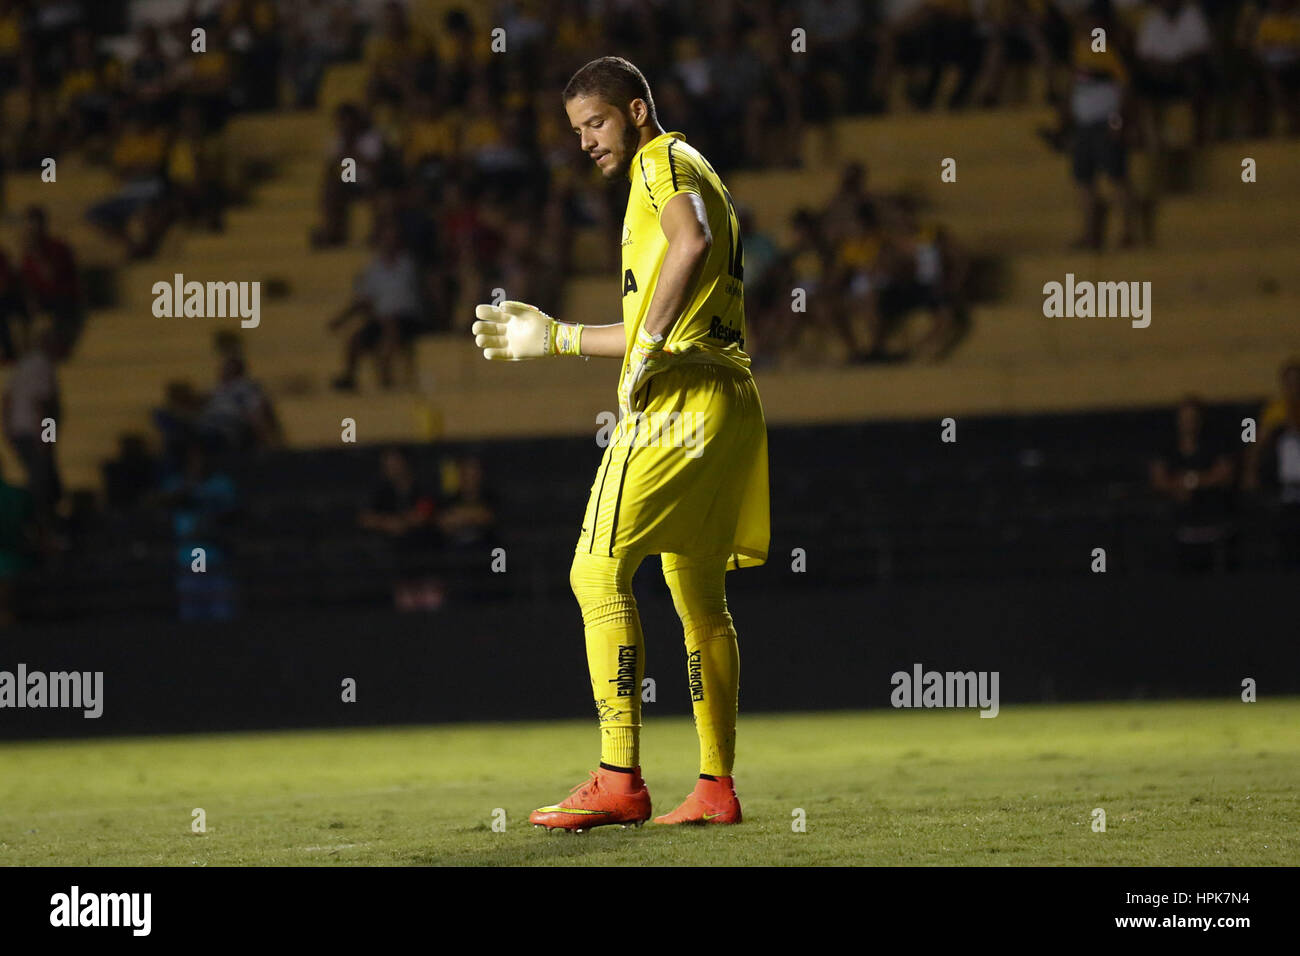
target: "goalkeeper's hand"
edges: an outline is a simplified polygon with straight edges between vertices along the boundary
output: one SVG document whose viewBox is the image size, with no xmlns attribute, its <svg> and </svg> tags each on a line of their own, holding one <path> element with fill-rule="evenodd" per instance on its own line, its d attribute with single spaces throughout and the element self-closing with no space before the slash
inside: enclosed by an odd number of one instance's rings
<svg viewBox="0 0 1300 956">
<path fill-rule="evenodd" d="M 627 369 L 620 391 L 620 410 L 624 417 L 635 411 L 640 411 L 638 394 L 653 375 L 663 370 L 674 357 L 674 353 L 664 347 L 665 338 L 662 334 L 651 336 L 642 325 L 630 351 Z"/>
<path fill-rule="evenodd" d="M 481 304 L 476 307 L 476 319 L 471 328 L 478 347 L 482 348 L 486 359 L 501 361 L 517 361 L 561 355 L 580 355 L 580 343 L 583 326 L 560 323 L 533 306 L 518 301 L 504 301 L 500 306 Z"/>
</svg>

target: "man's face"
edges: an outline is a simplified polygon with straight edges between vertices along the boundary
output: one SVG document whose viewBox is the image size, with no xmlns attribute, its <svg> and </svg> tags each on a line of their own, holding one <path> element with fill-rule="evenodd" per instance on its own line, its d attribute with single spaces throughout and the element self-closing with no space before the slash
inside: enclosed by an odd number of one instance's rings
<svg viewBox="0 0 1300 956">
<path fill-rule="evenodd" d="M 594 95 L 572 97 L 565 105 L 573 131 L 579 134 L 581 148 L 596 164 L 607 180 L 625 175 L 639 145 L 639 132 L 623 111 Z"/>
</svg>

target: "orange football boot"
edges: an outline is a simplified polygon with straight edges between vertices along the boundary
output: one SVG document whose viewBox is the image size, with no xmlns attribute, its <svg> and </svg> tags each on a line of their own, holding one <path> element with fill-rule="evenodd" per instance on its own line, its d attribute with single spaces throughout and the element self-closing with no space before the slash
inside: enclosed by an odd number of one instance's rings
<svg viewBox="0 0 1300 956">
<path fill-rule="evenodd" d="M 651 817 L 652 808 L 650 796 L 638 766 L 631 774 L 602 768 L 589 772 L 590 780 L 571 789 L 571 796 L 558 805 L 543 807 L 531 812 L 529 821 L 539 827 L 580 832 L 602 825 L 620 824 L 624 826 L 639 826 Z"/>
<path fill-rule="evenodd" d="M 694 790 L 681 805 L 670 813 L 654 818 L 654 824 L 737 824 L 742 822 L 741 806 L 734 789 L 734 779 L 730 775 L 712 780 L 698 779 Z"/>
</svg>

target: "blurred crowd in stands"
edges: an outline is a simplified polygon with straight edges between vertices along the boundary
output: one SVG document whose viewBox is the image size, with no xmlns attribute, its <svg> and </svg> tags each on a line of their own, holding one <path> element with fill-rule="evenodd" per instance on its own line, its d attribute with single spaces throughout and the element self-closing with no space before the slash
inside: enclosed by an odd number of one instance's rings
<svg viewBox="0 0 1300 956">
<path fill-rule="evenodd" d="M 1178 117 L 1193 117 L 1194 142 L 1272 132 L 1275 115 L 1289 116 L 1293 135 L 1300 96 L 1300 4 L 1293 0 L 1248 3 L 1202 0 L 896 0 L 875 4 L 838 0 L 723 0 L 706 7 L 672 0 L 618 5 L 617 17 L 581 0 L 548 4 L 506 3 L 418 18 L 421 6 L 388 2 L 364 42 L 365 94 L 339 106 L 322 178 L 321 213 L 312 241 L 321 246 L 347 242 L 350 205 L 361 200 L 373 204 L 371 242 L 388 247 L 364 277 L 351 311 L 367 320 L 348 336 L 338 387 L 353 388 L 358 356 L 374 353 L 384 382 L 392 382 L 391 358 L 398 346 L 423 332 L 464 330 L 475 303 L 502 287 L 513 298 L 558 305 L 566 275 L 612 267 L 611 243 L 575 250 L 577 233 L 587 225 L 613 235 L 622 196 L 606 187 L 573 142 L 554 97 L 573 68 L 589 57 L 601 32 L 651 78 L 659 112 L 670 129 L 681 129 L 721 169 L 798 166 L 806 127 L 844 115 L 880 112 L 892 104 L 897 87 L 914 109 L 984 107 L 1015 98 L 1015 80 L 1032 71 L 1060 119 L 1043 137 L 1069 155 L 1082 213 L 1078 248 L 1102 247 L 1109 207 L 1097 179 L 1108 177 L 1123 218 L 1123 244 L 1153 239 L 1155 196 L 1128 183 L 1129 150 L 1169 151 Z M 961 254 L 940 224 L 926 222 L 916 200 L 844 204 L 842 195 L 823 210 L 801 210 L 790 245 L 747 231 L 747 297 L 759 318 L 749 351 L 772 362 L 809 324 L 829 327 L 850 361 L 942 357 L 957 341 L 966 322 Z M 882 344 L 898 320 L 919 309 L 933 317 L 930 330 L 886 352 Z M 773 292 L 801 272 L 810 322 L 774 305 Z M 491 24 L 504 28 L 510 56 L 494 56 L 481 38 Z M 807 57 L 787 56 L 795 27 L 806 31 Z M 342 182 L 339 164 L 348 156 L 358 162 L 356 182 Z M 853 330 L 843 317 L 845 304 L 864 313 Z M 1093 42 L 1096 28 L 1107 31 L 1104 50 Z M 375 295 L 377 273 L 392 295 Z M 403 308 L 385 315 L 377 299 Z"/>
<path fill-rule="evenodd" d="M 750 335 L 745 345 L 759 368 L 796 349 L 807 330 L 815 329 L 841 344 L 849 362 L 883 362 L 903 359 L 936 360 L 949 352 L 970 324 L 965 282 L 970 268 L 969 256 L 941 223 L 926 216 L 919 200 L 911 194 L 888 195 L 869 188 L 867 166 L 852 162 L 844 168 L 837 190 L 822 207 L 797 209 L 792 220 L 794 243 L 785 248 L 756 226 L 743 207 L 741 215 L 745 247 L 746 317 Z M 886 341 L 917 311 L 927 316 L 929 326 L 902 350 L 885 350 Z"/>
<path fill-rule="evenodd" d="M 140 435 L 123 436 L 117 456 L 103 467 L 109 513 L 128 519 L 141 511 L 167 510 L 174 534 L 178 606 L 181 619 L 228 619 L 238 615 L 240 604 L 237 564 L 240 539 L 258 535 L 241 494 L 241 475 L 283 447 L 283 436 L 274 405 L 264 388 L 249 375 L 241 342 L 236 334 L 224 333 L 215 336 L 216 382 L 206 394 L 184 379 L 168 383 L 163 401 L 152 414 L 158 441 L 150 442 Z M 377 452 L 382 476 L 355 519 L 358 532 L 376 537 L 379 564 L 391 568 L 393 605 L 402 610 L 435 610 L 461 587 L 445 578 L 447 566 L 470 562 L 479 567 L 496 541 L 495 512 L 480 460 L 476 456 L 444 457 L 436 481 L 418 475 L 409 454 L 397 446 Z M 203 574 L 195 574 L 195 548 L 203 549 Z M 150 453 L 151 444 L 161 448 L 161 454 Z M 340 511 L 339 522 L 351 520 Z"/>
<path fill-rule="evenodd" d="M 14 361 L 35 342 L 39 319 L 51 328 L 61 354 L 72 348 L 85 320 L 85 310 L 75 254 L 69 244 L 49 233 L 45 209 L 39 206 L 32 206 L 23 211 L 21 258 L 17 263 L 11 262 L 4 249 L 0 247 L 0 365 Z"/>
<path fill-rule="evenodd" d="M 292 40 L 305 29 L 293 14 L 305 5 L 257 0 L 176 4 L 171 19 L 147 22 L 132 34 L 104 39 L 115 26 L 125 29 L 127 4 L 114 2 L 0 0 L 0 98 L 6 120 L 0 140 L 0 168 L 38 169 L 46 159 L 73 156 L 112 171 L 119 187 L 87 210 L 87 217 L 135 258 L 153 256 L 170 226 L 179 221 L 218 231 L 236 178 L 227 166 L 221 138 L 225 122 L 231 112 L 279 107 L 280 72 L 296 64 Z"/>
<path fill-rule="evenodd" d="M 0 249 L 0 361 L 13 364 L 5 389 L 4 434 L 26 473 L 26 491 L 0 477 L 0 621 L 9 580 L 34 551 L 60 548 L 55 508 L 63 493 L 52 443 L 40 441 L 41 423 L 59 412 L 56 364 L 72 348 L 85 321 L 84 284 L 70 245 L 50 233 L 43 208 L 5 209 L 5 170 L 39 170 L 46 158 L 72 158 L 110 170 L 118 185 L 85 213 L 131 259 L 155 256 L 176 223 L 218 232 L 251 176 L 232 167 L 222 131 L 236 112 L 317 108 L 330 64 L 361 63 L 365 80 L 331 108 L 335 131 L 322 148 L 318 222 L 308 238 L 317 249 L 352 242 L 354 207 L 367 205 L 372 258 L 328 327 L 345 333 L 338 389 L 356 388 L 358 363 L 373 356 L 383 385 L 398 384 L 397 360 L 420 333 L 464 333 L 477 303 L 499 288 L 559 312 L 569 276 L 613 270 L 618 244 L 583 237 L 616 235 L 623 203 L 577 147 L 558 100 L 570 73 L 595 54 L 617 51 L 646 72 L 665 128 L 684 131 L 720 171 L 798 167 L 809 132 L 830 136 L 832 119 L 896 109 L 963 110 L 1023 102 L 1036 85 L 1058 116 L 1042 138 L 1068 160 L 1080 205 L 1080 249 L 1105 245 L 1110 192 L 1122 216 L 1122 245 L 1153 240 L 1154 195 L 1129 177 L 1135 149 L 1155 157 L 1168 181 L 1199 145 L 1237 137 L 1300 134 L 1300 0 L 672 0 L 502 0 L 459 4 L 442 0 L 198 0 L 150 6 L 147 24 L 133 27 L 126 0 L 0 0 L 0 214 L 22 217 L 21 249 Z M 915 197 L 873 190 L 866 166 L 850 162 L 828 201 L 799 209 L 789 224 L 759 223 L 743 208 L 750 351 L 760 365 L 797 351 L 810 328 L 839 343 L 848 361 L 936 360 L 956 346 L 969 321 L 971 254 Z M 171 509 L 180 568 L 196 542 L 206 542 L 215 568 L 232 559 L 215 528 L 232 526 L 239 509 L 238 461 L 282 442 L 272 402 L 250 374 L 236 340 L 217 343 L 217 379 L 206 395 L 190 382 L 172 383 L 154 415 L 161 453 L 134 436 L 105 470 L 110 506 L 127 509 L 150 503 Z M 1300 488 L 1300 372 L 1291 364 L 1280 396 L 1261 417 L 1258 449 L 1241 459 L 1200 444 L 1196 403 L 1182 408 L 1177 442 L 1152 470 L 1151 485 L 1178 510 L 1181 540 L 1204 543 L 1219 489 L 1274 488 L 1284 509 L 1282 557 L 1295 564 Z M 431 533 L 448 542 L 491 526 L 472 462 L 427 494 L 398 451 L 383 455 L 384 485 L 361 515 L 361 527 L 405 547 Z M 234 586 L 217 574 L 206 593 L 182 595 L 183 614 L 227 616 L 239 605 Z M 412 572 L 394 587 L 401 606 L 436 606 L 438 583 Z M 510 55 L 492 53 L 496 27 Z M 355 177 L 339 175 L 345 158 L 356 162 Z M 1192 547 L 1188 566 L 1207 560 Z"/>
<path fill-rule="evenodd" d="M 1121 248 L 1155 241 L 1155 208 L 1163 183 L 1175 189 L 1184 184 L 1198 148 L 1216 140 L 1300 133 L 1300 4 L 1295 0 L 1055 0 L 1054 8 L 1068 18 L 1027 18 L 1019 29 L 1036 51 L 1044 46 L 1069 71 L 1048 73 L 1049 97 L 1058 111 L 1057 127 L 1041 131 L 1049 145 L 1067 154 L 1080 205 L 1081 227 L 1073 248 L 1098 250 L 1106 245 L 1110 207 L 1100 188 L 1101 179 L 1108 181 L 1122 224 L 1118 240 Z M 1135 150 L 1147 154 L 1150 171 L 1141 185 L 1131 182 L 1130 157 Z M 1011 7 L 1045 7 L 1044 3 L 1011 3 Z"/>
<path fill-rule="evenodd" d="M 1290 134 L 1300 131 L 1300 0 L 720 0 L 703 6 L 683 0 L 453 3 L 440 0 L 190 0 L 112 42 L 96 38 L 127 23 L 124 0 L 0 0 L 0 92 L 4 113 L 0 167 L 28 168 L 73 149 L 114 171 L 120 186 L 86 213 L 131 256 L 154 255 L 172 223 L 220 230 L 223 210 L 247 181 L 228 161 L 221 134 L 227 116 L 239 110 L 314 108 L 329 64 L 361 61 L 366 75 L 354 97 L 335 106 L 335 135 L 325 150 L 315 245 L 347 243 L 351 206 L 367 202 L 376 261 L 358 278 L 356 299 L 331 327 L 347 327 L 338 388 L 354 387 L 358 359 L 373 354 L 383 383 L 393 383 L 392 358 L 419 333 L 462 330 L 493 288 L 558 310 L 567 276 L 612 267 L 612 243 L 575 249 L 584 226 L 615 232 L 621 203 L 574 144 L 554 92 L 597 49 L 615 48 L 638 64 L 652 81 L 660 115 L 704 151 L 719 170 L 798 166 L 807 129 L 843 115 L 880 112 L 904 102 L 917 110 L 978 108 L 1020 100 L 1030 74 L 1060 116 L 1044 139 L 1068 155 L 1082 210 L 1077 247 L 1100 248 L 1112 204 L 1120 211 L 1123 245 L 1153 240 L 1155 194 L 1128 181 L 1130 151 L 1173 152 L 1215 139 L 1269 134 L 1281 115 Z M 837 329 L 849 360 L 878 359 L 892 312 L 924 309 L 934 317 L 932 330 L 900 354 L 936 358 L 960 337 L 962 284 L 953 268 L 933 269 L 954 247 L 915 203 L 876 203 L 833 212 L 838 224 L 805 210 L 757 273 L 773 277 L 812 269 L 809 314 L 834 322 L 844 298 L 867 303 L 861 330 Z M 772 316 L 752 345 L 756 355 L 796 340 L 798 329 Z M 197 27 L 205 31 L 205 55 L 191 56 Z M 344 158 L 356 161 L 355 177 L 339 175 Z M 509 55 L 492 52 L 496 27 Z"/>
<path fill-rule="evenodd" d="M 482 461 L 474 454 L 442 459 L 440 473 L 435 481 L 419 475 L 409 453 L 397 446 L 383 450 L 380 461 L 381 477 L 358 516 L 358 527 L 382 537 L 391 549 L 394 571 L 392 583 L 393 605 L 400 610 L 437 610 L 448 598 L 447 568 L 462 563 L 480 568 L 500 544 L 494 496 L 485 483 Z"/>
<path fill-rule="evenodd" d="M 1239 513 L 1245 497 L 1250 496 L 1271 502 L 1278 511 L 1272 524 L 1276 537 L 1276 557 L 1281 566 L 1300 569 L 1300 356 L 1287 361 L 1280 370 L 1278 393 L 1263 405 L 1252 422 L 1233 422 L 1220 429 L 1207 428 L 1205 405 L 1197 396 L 1187 396 L 1177 407 L 1171 438 L 1150 462 L 1149 479 L 1152 490 L 1168 503 L 1173 531 L 1176 568 L 1187 573 L 1234 571 L 1239 567 Z"/>
</svg>

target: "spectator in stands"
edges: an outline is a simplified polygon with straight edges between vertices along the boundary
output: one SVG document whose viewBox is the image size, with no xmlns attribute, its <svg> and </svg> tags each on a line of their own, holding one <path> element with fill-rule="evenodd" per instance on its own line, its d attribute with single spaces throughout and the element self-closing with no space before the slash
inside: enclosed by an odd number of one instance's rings
<svg viewBox="0 0 1300 956">
<path fill-rule="evenodd" d="M 364 58 L 369 74 L 367 85 L 367 105 L 372 108 L 380 101 L 400 103 L 410 95 L 423 49 L 420 39 L 411 29 L 403 5 L 395 0 L 389 0 L 384 4 L 380 26 L 372 34 L 365 44 Z"/>
<path fill-rule="evenodd" d="M 168 222 L 183 221 L 202 224 L 212 232 L 222 232 L 226 200 L 224 147 L 219 134 L 206 131 L 200 106 L 188 102 L 181 110 L 179 130 L 167 149 L 167 178 L 170 186 Z"/>
<path fill-rule="evenodd" d="M 359 106 L 351 102 L 341 104 L 335 109 L 336 137 L 329 149 L 323 172 L 321 199 L 322 223 L 312 231 L 311 241 L 314 246 L 341 245 L 347 240 L 347 216 L 349 204 L 356 199 L 370 194 L 376 185 L 384 176 L 384 166 L 388 157 L 388 148 L 382 136 Z M 355 161 L 355 180 L 344 181 L 343 164 L 345 160 Z"/>
<path fill-rule="evenodd" d="M 1161 131 L 1166 109 L 1171 103 L 1186 102 L 1191 106 L 1195 119 L 1196 144 L 1203 144 L 1208 136 L 1210 96 L 1215 65 L 1212 59 L 1209 27 L 1199 6 L 1191 0 L 1159 0 L 1144 16 L 1137 36 L 1135 81 L 1148 147 L 1158 149 L 1163 139 Z"/>
<path fill-rule="evenodd" d="M 208 398 L 194 424 L 206 450 L 215 455 L 231 452 L 235 453 L 277 447 L 283 443 L 282 431 L 273 405 L 261 386 L 246 375 L 245 360 L 236 356 L 227 356 L 221 362 L 218 384 Z"/>
<path fill-rule="evenodd" d="M 789 311 L 778 307 L 773 311 L 771 329 L 764 340 L 770 353 L 781 355 L 793 350 L 799 343 L 804 330 L 810 327 L 831 327 L 831 297 L 827 279 L 829 269 L 830 249 L 818 215 L 812 209 L 800 208 L 791 217 L 796 240 L 786 252 L 781 266 L 792 294 Z M 802 311 L 795 311 L 796 304 L 802 304 Z"/>
<path fill-rule="evenodd" d="M 842 169 L 838 188 L 825 204 L 821 216 L 821 222 L 827 241 L 833 245 L 839 244 L 854 227 L 855 221 L 863 204 L 871 205 L 873 212 L 879 213 L 880 198 L 868 189 L 868 170 L 864 163 L 855 161 L 848 164 Z"/>
<path fill-rule="evenodd" d="M 8 483 L 0 473 L 0 632 L 14 624 L 14 596 L 16 579 L 29 566 L 35 543 L 32 496 L 24 489 Z"/>
<path fill-rule="evenodd" d="M 1072 135 L 1072 172 L 1079 191 L 1083 220 L 1082 233 L 1071 248 L 1100 250 L 1104 245 L 1107 208 L 1097 188 L 1097 179 L 1103 174 L 1110 180 L 1123 213 L 1124 229 L 1121 245 L 1127 247 L 1136 242 L 1136 209 L 1128 178 L 1127 149 L 1124 129 L 1129 73 L 1121 49 L 1125 46 L 1121 25 L 1111 14 L 1109 0 L 1094 0 L 1075 33 L 1071 54 L 1072 81 L 1069 98 Z M 1107 40 L 1104 52 L 1093 51 L 1093 29 L 1104 29 Z"/>
<path fill-rule="evenodd" d="M 1272 130 L 1274 114 L 1281 108 L 1288 119 L 1291 136 L 1300 133 L 1300 0 L 1265 0 L 1261 3 L 1250 4 L 1240 23 L 1239 43 L 1251 54 L 1256 70 L 1253 97 L 1256 107 L 1255 134 L 1268 135 Z"/>
<path fill-rule="evenodd" d="M 444 260 L 445 276 L 451 302 L 456 303 L 453 314 L 468 330 L 469 316 L 473 313 L 473 303 L 481 286 L 480 278 L 482 270 L 489 267 L 497 249 L 496 236 L 483 219 L 476 186 L 451 179 L 445 186 L 437 220 L 437 230 L 447 254 Z"/>
<path fill-rule="evenodd" d="M 0 362 L 9 363 L 17 358 L 27 338 L 27 329 L 30 318 L 27 309 L 27 303 L 17 270 L 11 266 L 4 250 L 0 248 Z M 15 323 L 21 323 L 21 328 L 15 328 Z"/>
<path fill-rule="evenodd" d="M 204 400 L 192 383 L 178 380 L 170 382 L 165 386 L 164 403 L 151 411 L 152 420 L 162 439 L 162 470 L 165 475 L 179 473 L 184 467 L 188 444 L 197 438 L 199 417 L 203 411 Z"/>
<path fill-rule="evenodd" d="M 70 351 L 80 336 L 85 320 L 85 312 L 75 255 L 69 244 L 49 233 L 45 209 L 39 206 L 29 206 L 24 213 L 22 276 L 27 300 L 27 310 L 30 315 L 47 314 L 52 320 L 55 334 L 64 349 Z"/>
<path fill-rule="evenodd" d="M 1235 468 L 1232 456 L 1220 445 L 1204 436 L 1204 406 L 1196 397 L 1187 397 L 1177 408 L 1175 441 L 1149 465 L 1151 488 L 1173 504 L 1174 535 L 1178 570 L 1185 573 L 1232 570 L 1237 567 L 1236 530 L 1232 516 L 1232 492 L 1235 482 Z"/>
<path fill-rule="evenodd" d="M 299 0 L 285 10 L 284 31 L 285 43 L 283 69 L 294 91 L 293 105 L 300 110 L 314 108 L 325 69 L 329 64 L 349 58 L 353 50 L 355 25 L 349 3 L 345 0 Z"/>
<path fill-rule="evenodd" d="M 845 113 L 853 100 L 861 97 L 860 106 L 873 111 L 883 102 L 869 86 L 873 68 L 878 66 L 887 53 L 888 37 L 878 43 L 869 27 L 874 26 L 875 12 L 870 4 L 862 4 L 853 0 L 803 0 L 797 7 L 795 22 L 807 31 L 807 55 L 798 66 L 805 71 L 802 84 L 802 113 L 814 122 L 825 123 Z"/>
<path fill-rule="evenodd" d="M 3 98 L 4 123 L 0 125 L 0 143 L 13 166 L 20 169 L 38 169 L 45 159 L 57 154 L 60 143 L 57 102 L 53 91 L 43 84 L 37 59 L 31 49 L 23 49 L 18 57 L 18 87 L 9 91 Z"/>
<path fill-rule="evenodd" d="M 1259 416 L 1257 442 L 1247 445 L 1245 487 L 1249 490 L 1267 489 L 1275 493 L 1278 506 L 1277 526 L 1279 558 L 1285 566 L 1300 567 L 1300 359 L 1291 359 L 1280 370 L 1280 394 L 1264 406 Z"/>
<path fill-rule="evenodd" d="M 411 101 L 411 116 L 406 126 L 402 148 L 403 166 L 410 176 L 430 184 L 439 184 L 447 174 L 449 166 L 459 153 L 459 125 L 452 113 L 438 96 L 430 93 L 417 93 Z"/>
<path fill-rule="evenodd" d="M 1258 449 L 1267 444 L 1275 432 L 1293 416 L 1300 413 L 1300 358 L 1291 358 L 1282 365 L 1278 372 L 1279 392 L 1261 408 L 1257 422 L 1258 431 L 1256 443 L 1247 445 L 1247 458 L 1243 481 L 1244 488 L 1255 491 L 1260 485 L 1259 458 Z"/>
<path fill-rule="evenodd" d="M 543 208 L 539 228 L 541 233 L 551 240 L 537 248 L 536 272 L 530 277 L 530 284 L 536 291 L 534 301 L 556 302 L 563 296 L 566 277 L 571 272 L 572 260 L 570 250 L 574 225 L 567 213 L 566 196 L 557 190 L 552 190 Z M 450 302 L 445 279 L 440 271 L 434 278 L 441 298 L 431 299 L 431 305 Z M 444 321 L 440 327 L 448 329 L 452 327 L 450 321 Z M 609 243 L 605 247 L 607 256 L 614 247 Z M 433 308 L 433 314 L 438 314 L 439 308 Z"/>
<path fill-rule="evenodd" d="M 442 544 L 438 526 L 439 512 L 437 497 L 417 480 L 409 455 L 400 448 L 392 447 L 384 451 L 381 460 L 382 478 L 371 494 L 369 504 L 358 515 L 358 527 L 384 535 L 392 544 L 397 575 L 393 583 L 394 605 L 402 610 L 433 609 L 441 606 L 445 595 L 442 584 L 428 573 L 429 558 Z"/>
<path fill-rule="evenodd" d="M 493 497 L 484 484 L 484 472 L 481 459 L 470 454 L 460 459 L 455 470 L 456 482 L 454 489 L 443 489 L 448 493 L 438 517 L 438 524 L 448 545 L 463 552 L 481 553 L 490 550 L 496 542 L 497 530 Z"/>
<path fill-rule="evenodd" d="M 486 188 L 519 189 L 531 166 L 531 159 L 525 151 L 525 121 L 518 111 L 504 111 L 484 83 L 478 83 L 471 90 L 465 111 L 466 118 L 461 128 L 460 150 L 464 158 L 478 174 L 480 180 Z"/>
<path fill-rule="evenodd" d="M 487 487 L 481 460 L 476 455 L 470 454 L 451 462 L 444 460 L 444 499 L 437 519 L 444 541 L 444 553 L 460 567 L 475 570 L 485 567 L 494 549 L 502 545 L 497 522 L 495 497 Z M 495 592 L 493 575 L 487 575 L 486 582 L 481 574 L 467 576 L 463 586 L 467 597 L 484 598 Z"/>
<path fill-rule="evenodd" d="M 886 101 L 896 64 L 919 71 L 922 78 L 907 91 L 910 99 L 919 110 L 933 107 L 946 69 L 951 67 L 959 71 L 956 86 L 948 101 L 950 109 L 966 105 L 982 60 L 982 48 L 971 13 L 969 0 L 894 0 L 887 10 L 875 83 L 876 93 Z"/>
<path fill-rule="evenodd" d="M 804 112 L 798 75 L 787 66 L 782 45 L 771 41 L 771 36 L 764 36 L 764 42 L 754 41 L 760 61 L 760 84 L 752 93 L 753 104 L 747 117 L 743 158 L 746 165 L 760 164 L 770 168 L 797 168 L 801 165 L 804 136 Z M 677 105 L 670 96 L 665 99 L 663 87 L 656 87 L 656 100 L 665 115 L 686 115 L 685 104 Z"/>
<path fill-rule="evenodd" d="M 87 146 L 89 142 L 107 136 L 110 126 L 110 118 L 115 98 L 119 95 L 122 78 L 121 65 L 111 57 L 101 56 L 96 49 L 94 36 L 89 30 L 78 30 L 73 36 L 70 64 L 63 71 L 57 94 L 60 120 L 63 126 L 63 142 L 70 145 Z"/>
<path fill-rule="evenodd" d="M 105 462 L 102 468 L 105 504 L 109 509 L 122 513 L 130 512 L 159 486 L 158 462 L 149 454 L 145 439 L 142 435 L 128 433 L 119 436 L 117 456 Z"/>
<path fill-rule="evenodd" d="M 434 38 L 438 45 L 436 60 L 441 81 L 445 84 L 444 93 L 447 102 L 457 104 L 466 102 L 471 86 L 491 55 L 487 45 L 477 42 L 473 24 L 465 10 L 458 7 L 445 13 L 442 33 Z"/>
<path fill-rule="evenodd" d="M 721 137 L 715 142 L 713 155 L 718 156 L 723 167 L 733 165 L 744 160 L 746 143 L 756 147 L 760 141 L 758 125 L 762 100 L 756 95 L 762 88 L 764 76 L 761 60 L 746 44 L 747 37 L 740 36 L 734 24 L 723 24 L 713 32 L 707 63 L 708 79 L 708 94 L 705 100 L 711 113 L 708 122 Z M 760 151 L 749 154 L 756 161 L 763 157 Z"/>
<path fill-rule="evenodd" d="M 179 618 L 183 621 L 202 620 L 232 620 L 238 615 L 238 593 L 232 567 L 233 524 L 238 514 L 237 488 L 231 476 L 219 468 L 215 459 L 200 441 L 187 445 L 184 472 L 164 481 L 161 494 L 162 501 L 170 507 L 176 546 L 176 580 Z"/>
<path fill-rule="evenodd" d="M 51 328 L 39 333 L 34 344 L 15 365 L 6 385 L 3 401 L 3 422 L 5 435 L 26 470 L 28 488 L 32 495 L 36 520 L 43 533 L 50 533 L 55 521 L 55 509 L 63 493 L 56 457 L 57 442 L 49 439 L 51 432 L 46 420 L 52 420 L 57 428 L 61 407 L 56 365 L 62 354 L 59 341 Z"/>
<path fill-rule="evenodd" d="M 16 83 L 18 76 L 18 66 L 23 47 L 24 7 L 20 0 L 0 0 L 0 88 L 8 87 Z"/>
<path fill-rule="evenodd" d="M 897 321 L 916 309 L 925 309 L 931 317 L 931 328 L 912 350 L 912 357 L 927 361 L 937 360 L 951 351 L 965 330 L 967 314 L 964 292 L 970 257 L 939 222 L 924 221 L 919 217 L 916 200 L 910 196 L 902 196 L 889 206 L 893 221 L 889 229 L 897 277 L 882 293 L 879 306 L 883 322 Z"/>
<path fill-rule="evenodd" d="M 830 278 L 830 291 L 833 303 L 826 313 L 832 329 L 841 337 L 850 361 L 885 361 L 884 348 L 885 329 L 881 321 L 880 296 L 895 280 L 893 253 L 874 204 L 865 201 L 858 204 L 846 232 L 839 240 L 834 253 Z"/>
<path fill-rule="evenodd" d="M 168 139 L 166 130 L 145 108 L 132 109 L 113 149 L 112 166 L 123 185 L 114 195 L 92 206 L 87 213 L 88 220 L 123 244 L 132 259 L 154 254 L 166 227 L 167 188 L 164 174 Z"/>
<path fill-rule="evenodd" d="M 390 221 L 383 224 L 378 231 L 376 252 L 370 263 L 357 278 L 353 301 L 328 323 L 331 332 L 360 316 L 363 323 L 348 337 L 344 355 L 344 371 L 333 381 L 333 387 L 340 390 L 355 389 L 357 368 L 362 355 L 374 353 L 381 387 L 390 388 L 394 385 L 393 362 L 400 346 L 409 344 L 423 329 L 419 274 L 414 258 L 404 246 L 398 224 Z"/>
<path fill-rule="evenodd" d="M 364 529 L 381 532 L 395 539 L 414 534 L 425 544 L 433 541 L 429 534 L 437 528 L 436 516 L 438 509 L 436 496 L 422 488 L 417 481 L 409 455 L 399 447 L 394 446 L 384 450 L 380 460 L 382 477 L 371 496 L 369 506 L 361 511 L 357 523 Z"/>
<path fill-rule="evenodd" d="M 176 87 L 185 100 L 183 108 L 190 107 L 197 111 L 199 128 L 214 134 L 223 127 L 230 112 L 236 105 L 235 97 L 236 64 L 231 48 L 232 38 L 229 27 L 219 23 L 210 28 L 207 52 L 184 59 L 177 71 Z M 182 112 L 182 131 L 186 121 Z"/>
<path fill-rule="evenodd" d="M 220 16 L 219 27 L 222 33 L 231 37 L 231 46 L 241 52 L 237 75 L 240 102 L 248 109 L 256 111 L 274 109 L 278 102 L 281 42 L 276 4 L 270 0 L 225 0 Z"/>
<path fill-rule="evenodd" d="M 125 91 L 139 113 L 164 115 L 168 112 L 173 89 L 171 64 L 163 52 L 159 30 L 154 24 L 145 24 L 137 35 L 136 54 L 128 66 L 125 76 Z"/>
<path fill-rule="evenodd" d="M 1002 90 L 1009 66 L 1030 63 L 1041 73 L 1049 101 L 1055 101 L 1054 58 L 1048 40 L 1049 19 L 1048 12 L 1049 0 L 986 0 L 973 4 L 977 35 L 982 38 L 983 57 L 971 94 L 972 102 L 982 106 L 992 106 L 1002 101 Z"/>
</svg>

